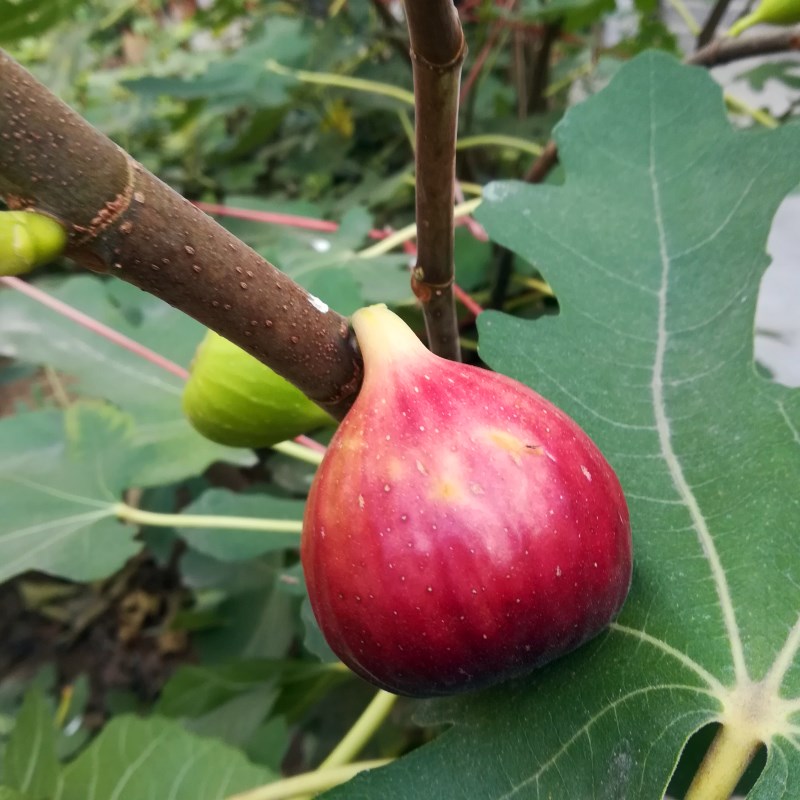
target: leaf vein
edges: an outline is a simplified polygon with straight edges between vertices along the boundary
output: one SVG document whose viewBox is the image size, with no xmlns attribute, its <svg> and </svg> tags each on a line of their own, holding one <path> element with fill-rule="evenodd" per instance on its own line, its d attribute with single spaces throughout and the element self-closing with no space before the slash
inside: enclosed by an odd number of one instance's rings
<svg viewBox="0 0 800 800">
<path fill-rule="evenodd" d="M 128 784 L 136 772 L 150 756 L 158 746 L 165 736 L 165 732 L 161 731 L 142 751 L 128 766 L 122 774 L 109 800 L 119 800 L 123 790 Z M 122 742 L 120 742 L 120 750 L 124 749 Z"/>
<path fill-rule="evenodd" d="M 664 393 L 664 381 L 665 359 L 668 339 L 667 324 L 667 297 L 670 275 L 671 260 L 668 247 L 659 183 L 656 174 L 656 131 L 654 121 L 655 108 L 653 64 L 651 64 L 650 97 L 650 165 L 649 174 L 661 263 L 661 283 L 658 293 L 657 342 L 653 369 L 652 398 L 658 436 L 664 459 L 675 486 L 684 501 L 691 518 L 701 546 L 709 564 L 729 641 L 735 673 L 740 684 L 749 680 L 740 633 L 726 576 L 708 526 L 697 501 L 685 477 L 672 443 L 671 423 L 667 414 Z"/>
<path fill-rule="evenodd" d="M 93 522 L 113 515 L 113 509 L 106 507 L 105 510 L 92 511 L 49 520 L 3 534 L 0 542 L 6 544 L 18 538 L 47 532 L 64 524 L 68 525 L 76 523 L 68 532 L 72 532 L 87 522 Z M 23 553 L 23 558 L 39 550 L 37 549 Z M 47 540 L 43 543 L 47 545 L 52 540 Z"/>
<path fill-rule="evenodd" d="M 725 218 L 713 232 L 703 240 L 671 256 L 672 260 L 677 260 L 693 253 L 712 243 L 724 230 L 728 226 L 735 216 L 742 204 L 748 196 L 754 184 L 763 173 L 770 162 L 768 161 L 757 175 L 753 176 L 745 188 L 743 192 L 734 204 L 731 210 Z"/>
<path fill-rule="evenodd" d="M 656 691 L 684 691 L 702 694 L 710 694 L 707 690 L 697 687 L 680 684 L 661 684 L 639 688 L 629 692 L 606 705 L 590 718 L 565 742 L 559 747 L 547 761 L 543 763 L 537 771 L 523 781 L 515 785 L 512 790 L 500 796 L 496 800 L 509 800 L 534 782 L 538 783 L 540 777 L 560 760 L 560 759 L 588 729 L 595 725 L 603 717 L 612 711 L 615 715 L 619 731 L 619 722 L 617 714 L 617 707 L 628 702 L 637 697 Z"/>
<path fill-rule="evenodd" d="M 721 682 L 707 670 L 689 656 L 666 642 L 643 631 L 623 625 L 614 621 L 609 627 L 612 631 L 616 631 L 624 635 L 633 636 L 643 642 L 659 649 L 673 658 L 692 671 L 703 680 L 710 690 L 711 694 L 721 701 L 727 692 Z"/>
<path fill-rule="evenodd" d="M 95 508 L 109 508 L 106 502 L 60 490 L 53 487 L 23 478 L 15 476 L 3 476 L 3 479 L 50 496 L 54 498 L 69 501 L 79 505 L 84 505 Z"/>
<path fill-rule="evenodd" d="M 556 247 L 564 250 L 569 254 L 604 275 L 607 279 L 627 285 L 646 295 L 657 296 L 657 292 L 633 280 L 626 278 L 620 274 L 608 269 L 598 262 L 568 244 L 564 241 L 556 238 L 550 231 L 539 226 L 534 222 L 530 221 L 530 226 L 541 239 L 549 239 Z"/>
<path fill-rule="evenodd" d="M 778 401 L 777 403 L 778 409 L 790 430 L 796 443 L 800 446 L 800 430 L 795 427 L 782 402 Z"/>
</svg>

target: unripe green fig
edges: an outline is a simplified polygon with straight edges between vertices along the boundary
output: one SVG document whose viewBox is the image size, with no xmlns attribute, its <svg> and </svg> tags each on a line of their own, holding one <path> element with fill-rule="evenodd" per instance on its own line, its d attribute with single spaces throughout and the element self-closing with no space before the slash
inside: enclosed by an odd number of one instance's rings
<svg viewBox="0 0 800 800">
<path fill-rule="evenodd" d="M 39 213 L 24 211 L 0 211 L 0 276 L 11 276 L 24 274 L 55 259 L 62 253 L 67 241 L 67 234 L 65 228 L 53 218 Z"/>
<path fill-rule="evenodd" d="M 631 581 L 632 549 L 628 509 L 619 481 L 599 449 L 572 419 L 528 387 L 499 374 L 439 358 L 428 351 L 403 321 L 381 305 L 358 310 L 351 320 L 365 361 L 364 387 L 333 438 L 312 485 L 304 517 L 301 556 L 312 609 L 331 648 L 355 673 L 390 692 L 419 697 L 443 695 L 484 687 L 524 673 L 578 647 L 608 625 L 623 606 Z"/>
<path fill-rule="evenodd" d="M 334 420 L 290 383 L 248 353 L 216 333 L 209 330 L 197 350 L 183 394 L 183 409 L 194 428 L 210 440 L 229 446 L 254 448 L 267 447 L 323 426 L 334 424 Z"/>
<path fill-rule="evenodd" d="M 762 0 L 755 10 L 735 22 L 728 32 L 729 36 L 736 37 L 745 30 L 757 24 L 764 23 L 778 25 L 791 25 L 800 22 L 800 0 Z"/>
</svg>

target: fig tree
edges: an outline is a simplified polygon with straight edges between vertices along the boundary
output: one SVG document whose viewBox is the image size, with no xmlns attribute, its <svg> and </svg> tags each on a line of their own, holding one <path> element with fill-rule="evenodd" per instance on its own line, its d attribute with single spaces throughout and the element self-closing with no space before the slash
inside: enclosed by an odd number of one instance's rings
<svg viewBox="0 0 800 800">
<path fill-rule="evenodd" d="M 631 531 L 625 498 L 614 471 L 589 437 L 571 418 L 531 389 L 500 374 L 442 359 L 429 352 L 401 319 L 381 305 L 358 310 L 351 320 L 366 364 L 363 389 L 334 436 L 313 483 L 305 513 L 301 553 L 312 609 L 331 648 L 353 671 L 383 689 L 410 696 L 444 695 L 482 687 L 522 674 L 576 648 L 605 628 L 621 609 L 631 580 Z"/>
</svg>

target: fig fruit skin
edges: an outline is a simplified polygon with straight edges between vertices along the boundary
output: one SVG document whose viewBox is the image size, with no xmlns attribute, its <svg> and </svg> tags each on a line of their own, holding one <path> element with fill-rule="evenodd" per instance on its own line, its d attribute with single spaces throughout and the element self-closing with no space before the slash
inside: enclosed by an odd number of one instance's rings
<svg viewBox="0 0 800 800">
<path fill-rule="evenodd" d="M 352 321 L 366 363 L 362 391 L 333 438 L 311 488 L 304 519 L 301 555 L 312 608 L 327 642 L 342 661 L 361 677 L 390 692 L 417 697 L 445 695 L 485 687 L 528 672 L 574 649 L 603 630 L 618 615 L 629 590 L 632 567 L 632 547 L 628 508 L 617 476 L 593 442 L 570 417 L 529 388 L 500 374 L 442 359 L 430 353 L 403 322 L 383 306 L 358 310 Z"/>
<path fill-rule="evenodd" d="M 183 412 L 196 430 L 211 441 L 228 446 L 256 448 L 269 447 L 277 443 L 334 423 L 333 419 L 295 387 L 257 359 L 217 333 L 209 330 L 197 349 L 182 397 Z"/>
<path fill-rule="evenodd" d="M 33 211 L 0 211 L 0 276 L 14 276 L 28 273 L 38 267 L 54 260 L 61 255 L 67 243 L 67 231 L 61 224 L 51 217 Z"/>
</svg>

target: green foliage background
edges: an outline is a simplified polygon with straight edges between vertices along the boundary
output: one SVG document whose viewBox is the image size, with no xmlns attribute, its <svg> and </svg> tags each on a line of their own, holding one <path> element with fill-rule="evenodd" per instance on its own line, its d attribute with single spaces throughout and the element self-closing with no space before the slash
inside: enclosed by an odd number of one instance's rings
<svg viewBox="0 0 800 800">
<path fill-rule="evenodd" d="M 662 53 L 631 57 L 654 44 L 675 52 L 677 42 L 649 4 L 638 4 L 633 34 L 599 53 L 590 30 L 613 11 L 604 1 L 560 0 L 557 4 L 521 3 L 512 23 L 561 28 L 545 111 L 525 109 L 513 81 L 516 54 L 499 7 L 485 1 L 464 24 L 471 51 L 466 76 L 487 44 L 488 59 L 462 108 L 460 137 L 501 134 L 518 139 L 459 150 L 459 176 L 486 187 L 478 217 L 490 241 L 457 231 L 457 282 L 481 302 L 498 306 L 465 328 L 465 345 L 489 366 L 525 382 L 564 408 L 595 438 L 621 477 L 632 511 L 636 559 L 632 592 L 620 620 L 588 646 L 523 680 L 478 694 L 428 703 L 402 702 L 362 755 L 401 758 L 329 792 L 330 798 L 661 798 L 688 737 L 717 719 L 735 724 L 760 680 L 767 689 L 749 708 L 768 742 L 766 768 L 750 780 L 752 799 L 800 796 L 800 666 L 796 657 L 800 609 L 797 484 L 800 473 L 800 396 L 756 374 L 752 349 L 753 317 L 769 227 L 777 206 L 800 180 L 798 127 L 791 121 L 774 131 L 735 130 L 726 116 L 721 90 L 707 74 Z M 190 636 L 197 664 L 178 667 L 154 703 L 128 693 L 109 700 L 109 722 L 92 741 L 79 731 L 87 696 L 53 708 L 50 674 L 11 683 L 0 694 L 3 800 L 167 797 L 216 800 L 318 765 L 373 695 L 334 660 L 311 616 L 297 559 L 297 534 L 127 524 L 118 517 L 118 504 L 136 489 L 140 508 L 155 512 L 300 520 L 314 466 L 277 454 L 216 447 L 195 433 L 180 413 L 181 380 L 14 292 L 0 293 L 0 353 L 12 360 L 0 376 L 6 385 L 47 365 L 66 383 L 70 402 L 61 408 L 47 392 L 0 421 L 0 578 L 86 584 L 110 578 L 142 551 L 164 566 L 178 553 L 185 604 L 165 624 Z M 133 2 L 0 2 L 0 38 L 44 83 L 190 199 L 335 221 L 339 229 L 326 233 L 233 218 L 223 220 L 232 231 L 341 313 L 385 301 L 419 327 L 408 282 L 408 253 L 362 257 L 372 230 L 413 222 L 412 108 L 388 87 L 412 90 L 401 26 L 382 22 L 373 2 L 351 0 L 333 15 L 326 3 L 245 5 L 229 0 L 182 18 L 175 5 Z M 200 325 L 123 283 L 78 274 L 60 263 L 35 280 L 47 292 L 186 367 L 203 333 Z M 517 183 L 554 129 L 562 164 L 541 187 Z M 211 466 L 223 462 L 247 481 L 244 489 L 220 485 Z M 749 73 L 754 86 L 776 76 L 795 81 L 780 61 Z M 341 74 L 384 84 L 363 93 L 335 85 Z M 505 284 L 499 244 L 512 252 L 513 277 Z M 293 69 L 326 74 L 325 84 L 299 79 Z"/>
</svg>

